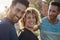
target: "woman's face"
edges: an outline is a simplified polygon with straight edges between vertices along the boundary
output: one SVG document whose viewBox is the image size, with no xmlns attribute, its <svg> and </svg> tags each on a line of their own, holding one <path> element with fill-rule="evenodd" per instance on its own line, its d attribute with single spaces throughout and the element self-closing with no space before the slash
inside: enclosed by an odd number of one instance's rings
<svg viewBox="0 0 60 40">
<path fill-rule="evenodd" d="M 25 26 L 29 28 L 33 28 L 36 23 L 36 19 L 35 14 L 32 14 L 30 13 L 26 15 L 25 22 Z"/>
</svg>

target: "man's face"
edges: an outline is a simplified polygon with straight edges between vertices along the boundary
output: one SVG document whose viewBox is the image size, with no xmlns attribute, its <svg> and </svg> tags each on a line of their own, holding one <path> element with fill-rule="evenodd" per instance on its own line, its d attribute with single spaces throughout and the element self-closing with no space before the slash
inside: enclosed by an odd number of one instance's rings
<svg viewBox="0 0 60 40">
<path fill-rule="evenodd" d="M 10 12 L 12 20 L 14 23 L 18 22 L 18 20 L 22 18 L 24 14 L 26 7 L 26 6 L 20 3 L 15 4 L 17 5 L 12 6 L 11 10 L 11 14 Z"/>
<path fill-rule="evenodd" d="M 58 7 L 53 5 L 49 5 L 48 16 L 48 18 L 52 20 L 56 19 L 59 12 L 58 9 Z"/>
</svg>

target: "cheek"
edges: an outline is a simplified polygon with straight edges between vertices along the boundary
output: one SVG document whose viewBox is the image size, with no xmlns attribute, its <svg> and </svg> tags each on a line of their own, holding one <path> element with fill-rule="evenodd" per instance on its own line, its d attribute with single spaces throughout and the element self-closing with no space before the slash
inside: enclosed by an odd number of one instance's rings
<svg viewBox="0 0 60 40">
<path fill-rule="evenodd" d="M 59 14 L 55 13 L 53 15 L 55 16 Z"/>
<path fill-rule="evenodd" d="M 20 17 L 21 16 L 22 16 L 20 13 L 16 13 L 16 15 Z"/>
<path fill-rule="evenodd" d="M 37 20 L 35 18 L 35 24 L 37 24 Z"/>
<path fill-rule="evenodd" d="M 29 23 L 29 20 L 27 19 L 23 21 L 25 22 L 26 25 L 28 21 Z"/>
<path fill-rule="evenodd" d="M 12 12 L 12 15 L 16 15 L 16 11 L 14 10 L 10 11 Z"/>
<path fill-rule="evenodd" d="M 24 21 L 28 24 L 29 20 Z"/>
<path fill-rule="evenodd" d="M 34 22 L 35 25 L 36 23 L 36 21 L 35 17 L 32 21 Z"/>
<path fill-rule="evenodd" d="M 11 10 L 9 15 L 13 18 L 15 16 L 15 12 Z"/>
<path fill-rule="evenodd" d="M 25 25 L 29 25 L 29 21 L 26 20 L 25 23 Z"/>
</svg>

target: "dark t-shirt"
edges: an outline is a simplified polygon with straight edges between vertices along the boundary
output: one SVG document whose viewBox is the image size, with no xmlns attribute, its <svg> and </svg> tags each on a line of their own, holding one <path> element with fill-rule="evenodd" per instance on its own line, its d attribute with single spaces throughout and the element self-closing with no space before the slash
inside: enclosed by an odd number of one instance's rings
<svg viewBox="0 0 60 40">
<path fill-rule="evenodd" d="M 27 29 L 24 28 L 24 31 L 22 31 L 19 37 L 19 40 L 38 40 L 37 36 L 32 33 L 32 32 Z"/>
<path fill-rule="evenodd" d="M 4 18 L 0 20 L 0 40 L 18 40 L 18 35 L 17 37 L 16 31 L 14 27 L 14 24 L 6 18 Z"/>
</svg>

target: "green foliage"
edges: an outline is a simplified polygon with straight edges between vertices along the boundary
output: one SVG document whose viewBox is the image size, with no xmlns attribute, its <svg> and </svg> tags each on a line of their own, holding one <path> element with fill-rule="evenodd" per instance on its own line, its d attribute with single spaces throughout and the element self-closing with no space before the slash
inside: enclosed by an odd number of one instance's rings
<svg viewBox="0 0 60 40">
<path fill-rule="evenodd" d="M 49 6 L 49 3 L 53 0 L 46 0 L 46 1 Z"/>
<path fill-rule="evenodd" d="M 31 0 L 31 2 L 34 2 L 36 0 Z"/>
</svg>

